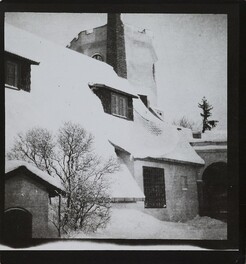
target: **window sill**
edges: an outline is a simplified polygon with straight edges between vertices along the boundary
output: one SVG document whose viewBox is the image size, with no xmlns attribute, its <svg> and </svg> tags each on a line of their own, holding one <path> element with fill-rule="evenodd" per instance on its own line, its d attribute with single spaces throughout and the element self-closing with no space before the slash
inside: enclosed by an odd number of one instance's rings
<svg viewBox="0 0 246 264">
<path fill-rule="evenodd" d="M 117 117 L 127 120 L 131 120 L 127 117 L 115 114 L 110 114 L 116 117 Z"/>
<path fill-rule="evenodd" d="M 145 207 L 145 209 L 160 209 L 167 208 L 167 206 L 165 205 L 162 207 Z"/>
<path fill-rule="evenodd" d="M 20 89 L 18 87 L 9 85 L 7 84 L 5 84 L 5 88 L 13 89 L 14 90 L 18 90 L 19 92 Z"/>
</svg>

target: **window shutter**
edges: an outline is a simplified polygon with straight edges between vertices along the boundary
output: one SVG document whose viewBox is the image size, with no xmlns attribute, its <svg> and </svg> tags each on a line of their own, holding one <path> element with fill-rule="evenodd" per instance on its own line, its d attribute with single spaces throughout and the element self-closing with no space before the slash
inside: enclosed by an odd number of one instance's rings
<svg viewBox="0 0 246 264">
<path fill-rule="evenodd" d="M 30 77 L 31 67 L 30 65 L 25 63 L 25 65 L 23 62 L 23 64 L 20 71 L 21 73 L 21 89 L 25 90 L 26 91 L 30 92 Z"/>
</svg>

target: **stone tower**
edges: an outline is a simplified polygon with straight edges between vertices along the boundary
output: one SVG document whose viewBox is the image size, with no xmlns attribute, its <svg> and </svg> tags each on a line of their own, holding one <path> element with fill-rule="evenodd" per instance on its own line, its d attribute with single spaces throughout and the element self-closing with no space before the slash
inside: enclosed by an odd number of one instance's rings
<svg viewBox="0 0 246 264">
<path fill-rule="evenodd" d="M 155 78 L 155 65 L 157 58 L 152 42 L 152 37 L 147 29 L 138 29 L 129 25 L 122 24 L 121 15 L 116 13 L 109 13 L 107 24 L 93 29 L 80 32 L 77 37 L 73 39 L 68 47 L 74 50 L 99 60 L 101 60 L 111 65 L 119 76 L 127 79 L 136 88 L 137 93 L 148 98 L 148 103 L 153 106 L 157 106 L 157 90 Z"/>
</svg>

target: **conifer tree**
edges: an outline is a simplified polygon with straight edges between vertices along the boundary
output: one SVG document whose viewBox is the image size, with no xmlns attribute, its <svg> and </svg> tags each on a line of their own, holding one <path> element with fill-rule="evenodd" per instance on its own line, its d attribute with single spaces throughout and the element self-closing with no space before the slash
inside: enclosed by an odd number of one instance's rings
<svg viewBox="0 0 246 264">
<path fill-rule="evenodd" d="M 208 120 L 209 117 L 212 116 L 211 110 L 213 109 L 212 104 L 211 106 L 205 97 L 203 97 L 201 103 L 198 103 L 198 107 L 202 109 L 202 113 L 200 113 L 203 119 L 203 125 L 202 132 L 203 134 L 206 130 L 210 130 L 215 127 L 217 127 L 216 126 L 218 122 L 217 120 Z"/>
</svg>

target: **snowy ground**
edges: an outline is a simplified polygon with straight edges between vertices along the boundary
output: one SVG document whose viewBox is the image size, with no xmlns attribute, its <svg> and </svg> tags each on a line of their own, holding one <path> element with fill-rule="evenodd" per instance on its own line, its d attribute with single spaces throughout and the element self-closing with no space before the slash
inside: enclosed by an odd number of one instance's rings
<svg viewBox="0 0 246 264">
<path fill-rule="evenodd" d="M 218 220 L 207 217 L 200 217 L 198 216 L 191 220 L 185 223 L 181 223 L 161 221 L 149 215 L 139 211 L 131 209 L 113 209 L 110 222 L 106 228 L 99 230 L 95 233 L 89 234 L 84 234 L 83 232 L 73 233 L 69 235 L 69 238 L 93 238 L 136 239 L 193 239 L 222 240 L 227 239 L 227 224 Z"/>
</svg>

